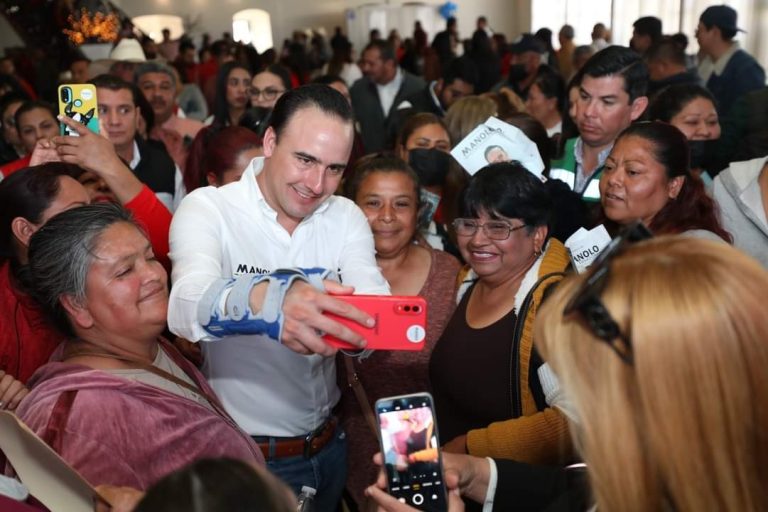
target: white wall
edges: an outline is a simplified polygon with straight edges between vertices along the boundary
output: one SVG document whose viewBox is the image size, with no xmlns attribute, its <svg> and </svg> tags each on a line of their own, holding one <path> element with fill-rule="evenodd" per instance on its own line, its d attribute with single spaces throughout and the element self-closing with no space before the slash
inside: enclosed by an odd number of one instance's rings
<svg viewBox="0 0 768 512">
<path fill-rule="evenodd" d="M 279 47 L 283 39 L 290 36 L 293 29 L 313 28 L 324 26 L 330 35 L 336 25 L 345 27 L 345 10 L 372 3 L 371 0 L 114 0 L 129 16 L 149 14 L 176 14 L 186 18 L 200 20 L 194 35 L 208 32 L 215 40 L 223 31 L 232 32 L 231 19 L 233 14 L 241 9 L 258 8 L 266 10 L 272 18 L 275 45 Z M 470 37 L 475 28 L 475 19 L 482 14 L 487 16 L 493 29 L 506 34 L 512 40 L 522 31 L 529 30 L 531 13 L 529 0 L 453 0 L 458 6 L 457 15 L 461 37 Z M 383 0 L 379 3 L 399 5 L 408 0 Z M 406 36 L 411 34 L 412 27 L 400 27 L 401 35 Z M 425 0 L 424 3 L 440 6 L 445 0 Z M 435 34 L 429 34 L 430 40 Z"/>
<path fill-rule="evenodd" d="M 325 27 L 330 36 L 337 25 L 346 28 L 344 10 L 366 4 L 377 3 L 376 0 L 112 0 L 130 16 L 150 14 L 176 14 L 188 20 L 199 20 L 193 31 L 196 37 L 207 31 L 215 40 L 223 31 L 232 32 L 232 16 L 239 10 L 250 8 L 259 8 L 268 11 L 272 17 L 274 44 L 279 48 L 283 39 L 290 36 L 294 29 Z M 458 6 L 457 17 L 461 38 L 469 38 L 474 30 L 476 17 L 486 14 L 493 30 L 506 34 L 511 41 L 521 32 L 530 30 L 531 9 L 529 0 L 453 0 Z M 23 43 L 4 18 L 0 15 L 0 49 L 13 46 L 23 46 Z M 436 9 L 446 0 L 422 0 L 426 4 L 434 5 Z M 381 0 L 377 2 L 399 5 L 409 0 Z M 411 35 L 412 27 L 400 27 L 401 34 L 406 37 Z M 430 40 L 435 34 L 429 34 Z"/>
</svg>

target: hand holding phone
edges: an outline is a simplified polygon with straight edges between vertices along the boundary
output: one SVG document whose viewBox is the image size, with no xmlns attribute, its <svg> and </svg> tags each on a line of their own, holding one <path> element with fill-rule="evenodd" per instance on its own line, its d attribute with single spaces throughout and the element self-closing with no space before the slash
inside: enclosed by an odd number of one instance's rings
<svg viewBox="0 0 768 512">
<path fill-rule="evenodd" d="M 375 408 L 379 428 L 381 447 L 389 494 L 402 503 L 426 512 L 445 512 L 447 508 L 446 488 L 443 479 L 443 474 L 437 429 L 432 398 L 427 392 L 384 398 L 376 401 Z"/>
<path fill-rule="evenodd" d="M 337 299 L 342 300 L 375 318 L 375 325 L 369 328 L 351 320 L 328 312 L 324 314 L 363 336 L 367 343 L 365 348 L 379 350 L 394 350 L 417 351 L 422 350 L 425 344 L 426 336 L 426 321 L 427 307 L 426 300 L 419 296 L 385 296 L 363 295 L 333 295 Z M 354 350 L 359 348 L 330 335 L 324 335 L 324 339 L 328 344 L 338 348 Z"/>
<path fill-rule="evenodd" d="M 58 90 L 58 96 L 59 114 L 70 118 L 85 126 L 94 133 L 99 133 L 98 106 L 95 86 L 91 84 L 62 84 Z M 69 127 L 62 123 L 61 125 L 61 135 L 74 136 L 78 136 L 78 133 Z"/>
</svg>

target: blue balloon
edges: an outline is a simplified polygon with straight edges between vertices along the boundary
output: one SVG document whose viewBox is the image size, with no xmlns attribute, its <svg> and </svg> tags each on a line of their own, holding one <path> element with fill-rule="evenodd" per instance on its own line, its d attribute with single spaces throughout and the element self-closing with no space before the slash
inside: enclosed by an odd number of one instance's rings
<svg viewBox="0 0 768 512">
<path fill-rule="evenodd" d="M 453 2 L 449 1 L 444 4 L 440 6 L 439 11 L 440 15 L 445 19 L 452 18 L 450 17 L 455 17 L 457 9 L 457 5 Z"/>
</svg>

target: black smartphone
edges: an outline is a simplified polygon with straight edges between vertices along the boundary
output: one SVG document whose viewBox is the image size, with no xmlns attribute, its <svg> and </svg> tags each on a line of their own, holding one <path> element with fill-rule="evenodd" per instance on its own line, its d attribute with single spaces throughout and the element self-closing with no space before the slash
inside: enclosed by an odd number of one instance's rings
<svg viewBox="0 0 768 512">
<path fill-rule="evenodd" d="M 436 418 L 434 413 L 433 400 L 429 393 L 414 394 L 383 398 L 377 401 L 375 406 L 380 436 L 381 451 L 388 483 L 389 493 L 400 501 L 419 510 L 429 512 L 445 512 L 447 508 L 447 497 L 443 477 Z"/>
</svg>

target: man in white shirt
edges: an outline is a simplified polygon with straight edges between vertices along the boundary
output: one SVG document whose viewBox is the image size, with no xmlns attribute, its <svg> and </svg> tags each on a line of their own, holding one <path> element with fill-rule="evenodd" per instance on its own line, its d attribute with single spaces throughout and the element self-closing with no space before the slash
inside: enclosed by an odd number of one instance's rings
<svg viewBox="0 0 768 512">
<path fill-rule="evenodd" d="M 609 31 L 606 26 L 602 23 L 598 23 L 593 26 L 593 30 L 591 34 L 592 42 L 591 46 L 593 49 L 593 53 L 596 53 L 609 46 L 608 40 L 609 36 Z"/>
<path fill-rule="evenodd" d="M 323 285 L 331 292 L 377 294 L 389 294 L 388 286 L 376 265 L 373 237 L 362 210 L 345 198 L 333 196 L 349 158 L 354 130 L 350 105 L 340 93 L 324 85 L 309 85 L 287 92 L 277 102 L 264 138 L 264 157 L 253 160 L 239 181 L 219 188 L 203 187 L 190 194 L 176 213 L 170 232 L 173 286 L 169 307 L 169 326 L 174 333 L 194 341 L 204 341 L 204 372 L 229 413 L 260 445 L 271 470 L 283 478 L 298 494 L 303 485 L 317 489 L 316 510 L 335 510 L 346 479 L 346 443 L 330 412 L 340 397 L 336 383 L 335 350 L 321 339 L 323 331 L 362 347 L 362 337 L 322 314 L 326 310 L 371 326 L 371 317 L 321 290 L 306 282 L 306 276 L 318 277 L 317 267 L 337 272 L 345 286 L 326 280 Z M 310 269 L 277 271 L 288 267 Z"/>
<path fill-rule="evenodd" d="M 364 77 L 356 81 L 350 89 L 352 104 L 357 119 L 360 124 L 360 132 L 365 152 L 369 153 L 393 148 L 398 124 L 397 106 L 408 97 L 424 89 L 426 84 L 421 78 L 411 74 L 399 67 L 393 47 L 385 41 L 377 40 L 368 44 L 362 53 L 361 66 Z"/>
</svg>

